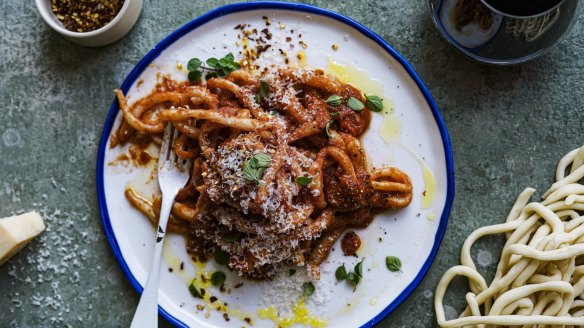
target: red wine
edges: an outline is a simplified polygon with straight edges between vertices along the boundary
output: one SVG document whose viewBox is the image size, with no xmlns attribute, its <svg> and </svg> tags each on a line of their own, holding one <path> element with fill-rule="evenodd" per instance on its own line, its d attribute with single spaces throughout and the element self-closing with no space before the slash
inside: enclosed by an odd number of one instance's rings
<svg viewBox="0 0 584 328">
<path fill-rule="evenodd" d="M 493 8 L 505 14 L 517 16 L 531 16 L 540 14 L 545 12 L 553 8 L 557 5 L 563 1 L 561 0 L 482 0 Z"/>
</svg>

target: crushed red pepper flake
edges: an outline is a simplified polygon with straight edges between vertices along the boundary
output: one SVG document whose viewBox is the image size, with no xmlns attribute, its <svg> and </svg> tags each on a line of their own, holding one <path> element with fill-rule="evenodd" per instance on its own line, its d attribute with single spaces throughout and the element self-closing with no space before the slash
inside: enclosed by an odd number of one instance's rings
<svg viewBox="0 0 584 328">
<path fill-rule="evenodd" d="M 262 16 L 262 18 L 266 23 L 267 28 L 255 28 L 250 24 L 237 24 L 233 29 L 241 31 L 237 35 L 238 40 L 243 40 L 235 42 L 237 46 L 243 48 L 238 53 L 242 56 L 241 65 L 247 69 L 260 69 L 259 65 L 254 65 L 254 62 L 259 59 L 262 54 L 272 49 L 277 50 L 284 58 L 286 64 L 290 63 L 287 51 L 269 42 L 274 37 L 269 27 L 271 22 L 267 16 Z M 286 36 L 285 40 L 288 45 L 289 49 L 294 49 L 297 43 L 301 48 L 305 49 L 309 46 L 305 41 L 301 40 L 302 34 L 297 34 L 297 36 Z M 302 60 L 303 54 L 298 54 L 298 60 Z M 293 28 L 288 31 L 292 34 L 295 32 Z M 300 39 L 294 42 L 295 37 Z M 282 25 L 282 23 L 278 21 L 278 25 Z"/>
<path fill-rule="evenodd" d="M 124 0 L 51 0 L 51 8 L 58 20 L 62 22 L 63 26 L 68 30 L 75 32 L 89 32 L 100 28 L 112 21 L 119 12 L 124 4 Z"/>
</svg>

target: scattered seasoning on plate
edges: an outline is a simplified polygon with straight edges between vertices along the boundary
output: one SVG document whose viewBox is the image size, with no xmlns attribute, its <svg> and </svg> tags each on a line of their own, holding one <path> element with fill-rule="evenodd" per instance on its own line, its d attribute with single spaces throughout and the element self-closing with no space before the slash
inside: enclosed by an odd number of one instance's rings
<svg viewBox="0 0 584 328">
<path fill-rule="evenodd" d="M 279 22 L 271 29 L 272 21 L 266 16 L 261 16 L 265 23 L 265 27 L 253 27 L 251 24 L 245 23 L 238 24 L 233 28 L 239 32 L 235 44 L 241 49 L 238 53 L 242 56 L 241 64 L 243 67 L 260 70 L 260 66 L 256 62 L 264 52 L 270 51 L 273 55 L 277 53 L 284 57 L 284 62 L 288 65 L 291 61 L 285 48 L 294 49 L 296 42 L 305 49 L 309 46 L 305 41 L 301 40 L 302 34 L 294 35 L 294 29 L 287 30 L 285 25 Z M 291 35 L 285 35 L 283 40 L 281 42 L 273 40 L 274 36 L 273 32 L 278 34 L 275 36 L 279 36 L 283 33 L 280 31 L 289 32 Z M 305 54 L 300 54 L 298 60 L 305 61 Z M 263 71 L 269 70 L 264 66 Z"/>
<path fill-rule="evenodd" d="M 124 0 L 51 0 L 52 10 L 53 12 L 66 29 L 75 32 L 89 32 L 101 28 L 114 19 L 124 4 Z"/>
</svg>

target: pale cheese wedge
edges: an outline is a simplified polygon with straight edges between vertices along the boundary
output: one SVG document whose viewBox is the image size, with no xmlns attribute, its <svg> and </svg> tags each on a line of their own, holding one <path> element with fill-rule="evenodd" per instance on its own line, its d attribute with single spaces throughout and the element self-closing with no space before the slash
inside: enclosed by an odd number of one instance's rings
<svg viewBox="0 0 584 328">
<path fill-rule="evenodd" d="M 20 250 L 34 238 L 40 234 L 45 229 L 45 225 L 43 220 L 39 214 L 35 212 L 29 212 L 19 215 L 0 219 L 0 265 L 4 264 L 8 259 Z"/>
</svg>

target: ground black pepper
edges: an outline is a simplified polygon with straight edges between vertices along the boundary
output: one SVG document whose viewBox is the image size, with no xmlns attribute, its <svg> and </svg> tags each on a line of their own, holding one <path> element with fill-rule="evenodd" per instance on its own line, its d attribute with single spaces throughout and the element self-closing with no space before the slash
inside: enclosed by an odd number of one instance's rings
<svg viewBox="0 0 584 328">
<path fill-rule="evenodd" d="M 111 21 L 118 14 L 124 3 L 124 0 L 51 0 L 52 10 L 58 20 L 62 22 L 64 27 L 69 30 L 75 32 L 89 32 L 101 28 Z"/>
</svg>

